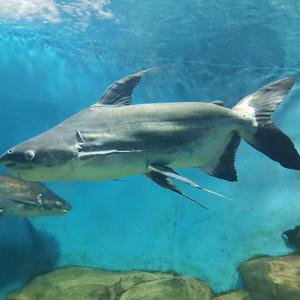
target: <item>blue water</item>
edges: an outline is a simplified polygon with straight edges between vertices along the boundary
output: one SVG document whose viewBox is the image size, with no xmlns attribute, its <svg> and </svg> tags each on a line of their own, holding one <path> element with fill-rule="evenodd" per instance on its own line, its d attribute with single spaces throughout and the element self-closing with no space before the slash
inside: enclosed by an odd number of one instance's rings
<svg viewBox="0 0 300 300">
<path fill-rule="evenodd" d="M 96 101 L 106 86 L 116 79 L 151 66 L 159 66 L 159 71 L 145 77 L 134 93 L 134 103 L 207 100 L 223 99 L 229 107 L 246 95 L 271 81 L 290 75 L 298 77 L 300 66 L 299 56 L 300 32 L 299 2 L 291 0 L 241 1 L 226 0 L 204 1 L 153 0 L 91 1 L 32 1 L 30 9 L 27 0 L 0 1 L 0 112 L 1 152 L 22 141 L 44 131 Z M 238 183 L 231 183 L 205 175 L 198 170 L 185 170 L 181 172 L 203 185 L 231 197 L 235 201 L 229 201 L 189 189 L 188 193 L 208 206 L 209 210 L 205 211 L 176 195 L 157 186 L 142 176 L 136 176 L 120 181 L 51 183 L 47 184 L 73 205 L 73 212 L 63 217 L 48 217 L 28 220 L 15 217 L 2 217 L 0 221 L 0 289 L 3 293 L 26 282 L 34 276 L 60 266 L 75 264 L 118 270 L 144 269 L 165 271 L 172 270 L 206 280 L 216 292 L 237 287 L 238 283 L 236 268 L 240 262 L 258 254 L 278 255 L 289 253 L 280 236 L 281 232 L 300 223 L 299 172 L 284 169 L 243 142 L 238 152 L 236 164 L 239 176 Z M 275 123 L 290 136 L 300 151 L 299 117 L 300 113 L 300 93 L 299 80 L 281 108 L 274 115 Z M 22 2 L 27 9 L 21 12 L 17 9 Z"/>
</svg>

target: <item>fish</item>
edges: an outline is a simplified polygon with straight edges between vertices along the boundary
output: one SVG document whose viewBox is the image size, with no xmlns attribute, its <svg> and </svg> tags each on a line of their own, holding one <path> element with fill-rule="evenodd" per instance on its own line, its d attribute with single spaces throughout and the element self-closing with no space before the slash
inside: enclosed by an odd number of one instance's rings
<svg viewBox="0 0 300 300">
<path fill-rule="evenodd" d="M 283 232 L 281 236 L 287 247 L 290 248 L 297 250 L 300 250 L 300 224 L 293 229 L 288 230 L 284 232 Z"/>
<path fill-rule="evenodd" d="M 198 203 L 179 189 L 174 182 L 180 182 L 224 198 L 228 197 L 208 189 L 177 173 L 174 169 L 196 168 L 211 176 L 232 182 L 237 181 L 237 173 L 234 165 L 237 150 L 241 139 L 282 166 L 289 169 L 300 170 L 300 157 L 291 139 L 275 126 L 271 119 L 271 114 L 288 94 L 294 84 L 294 79 L 290 77 L 268 84 L 244 98 L 231 108 L 225 107 L 223 101 L 218 99 L 211 102 L 184 102 L 132 104 L 132 94 L 142 77 L 151 70 L 147 69 L 120 79 L 111 84 L 96 102 L 52 128 L 11 148 L 0 156 L 0 165 L 4 166 L 14 175 L 31 181 L 72 180 L 100 180 L 120 178 L 137 174 L 144 174 L 155 183 L 193 201 Z M 207 208 L 199 202 L 200 207 Z"/>
<path fill-rule="evenodd" d="M 44 185 L 38 182 L 30 182 L 18 179 L 18 178 L 4 174 L 0 174 L 0 216 L 5 216 L 9 215 L 12 216 L 27 217 L 50 216 L 63 215 L 67 213 L 71 210 L 71 205 L 54 193 Z"/>
</svg>

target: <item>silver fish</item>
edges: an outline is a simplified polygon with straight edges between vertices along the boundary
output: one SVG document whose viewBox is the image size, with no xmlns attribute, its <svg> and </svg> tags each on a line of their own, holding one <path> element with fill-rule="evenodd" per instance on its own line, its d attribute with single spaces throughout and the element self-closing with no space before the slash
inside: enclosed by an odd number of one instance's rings
<svg viewBox="0 0 300 300">
<path fill-rule="evenodd" d="M 51 129 L 10 149 L 0 157 L 0 163 L 16 176 L 33 181 L 60 180 L 88 180 L 111 179 L 142 173 L 160 185 L 193 200 L 178 189 L 170 180 L 178 180 L 199 189 L 224 197 L 207 189 L 175 172 L 175 168 L 198 168 L 207 174 L 230 181 L 237 181 L 237 175 L 234 165 L 236 151 L 242 138 L 249 144 L 286 168 L 300 170 L 300 157 L 291 140 L 272 123 L 271 114 L 285 97 L 293 85 L 294 79 L 287 78 L 271 83 L 243 99 L 231 109 L 224 107 L 222 101 L 217 100 L 210 103 L 200 102 L 161 103 L 132 105 L 131 96 L 134 89 L 148 69 L 118 80 L 109 87 L 97 102 Z"/>
<path fill-rule="evenodd" d="M 26 217 L 44 216 L 63 215 L 71 210 L 71 206 L 65 201 L 42 184 L 37 182 L 29 182 L 21 180 L 15 177 L 2 174 L 0 174 L 0 216 L 7 215 Z"/>
</svg>

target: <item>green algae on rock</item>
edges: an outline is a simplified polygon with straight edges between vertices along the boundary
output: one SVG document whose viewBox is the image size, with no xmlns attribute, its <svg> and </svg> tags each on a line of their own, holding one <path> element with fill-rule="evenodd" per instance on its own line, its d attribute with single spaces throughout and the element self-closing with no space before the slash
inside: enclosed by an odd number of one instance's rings
<svg viewBox="0 0 300 300">
<path fill-rule="evenodd" d="M 209 300 L 211 296 L 211 291 L 207 284 L 201 281 L 193 279 L 189 277 L 183 277 L 168 273 L 134 272 L 113 272 L 97 269 L 77 267 L 66 267 L 43 275 L 37 276 L 26 286 L 9 294 L 6 299 L 11 300 L 84 300 L 133 300 L 142 299 L 149 300 L 160 299 L 169 300 L 173 299 L 188 300 Z"/>
<path fill-rule="evenodd" d="M 143 283 L 139 284 L 125 292 L 119 300 L 139 300 L 141 299 L 146 300 L 163 299 L 167 300 L 180 299 L 195 300 L 210 299 L 211 292 L 206 284 L 188 277 L 171 277 Z"/>
<path fill-rule="evenodd" d="M 258 300 L 300 300 L 300 256 L 296 255 L 290 255 L 292 256 L 272 257 L 264 257 L 258 258 L 242 263 L 239 268 L 244 284 L 246 291 L 250 293 L 253 299 Z"/>
<path fill-rule="evenodd" d="M 213 300 L 253 300 L 250 295 L 249 293 L 242 291 L 235 291 L 230 293 L 218 296 L 214 298 L 211 299 Z"/>
</svg>

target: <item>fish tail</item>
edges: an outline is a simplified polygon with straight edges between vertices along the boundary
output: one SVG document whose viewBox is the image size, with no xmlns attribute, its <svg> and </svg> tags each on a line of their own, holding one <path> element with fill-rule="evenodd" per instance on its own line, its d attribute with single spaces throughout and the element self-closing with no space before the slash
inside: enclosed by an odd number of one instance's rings
<svg viewBox="0 0 300 300">
<path fill-rule="evenodd" d="M 300 157 L 293 143 L 290 138 L 274 125 L 271 119 L 271 115 L 276 109 L 282 101 L 288 94 L 294 83 L 294 78 L 286 78 L 265 86 L 259 90 L 241 100 L 233 109 L 239 113 L 239 115 L 245 118 L 251 119 L 252 123 L 251 128 L 247 128 L 247 130 L 241 130 L 240 135 L 249 144 L 253 147 L 266 155 L 273 160 L 279 162 L 284 168 L 300 170 Z"/>
</svg>

